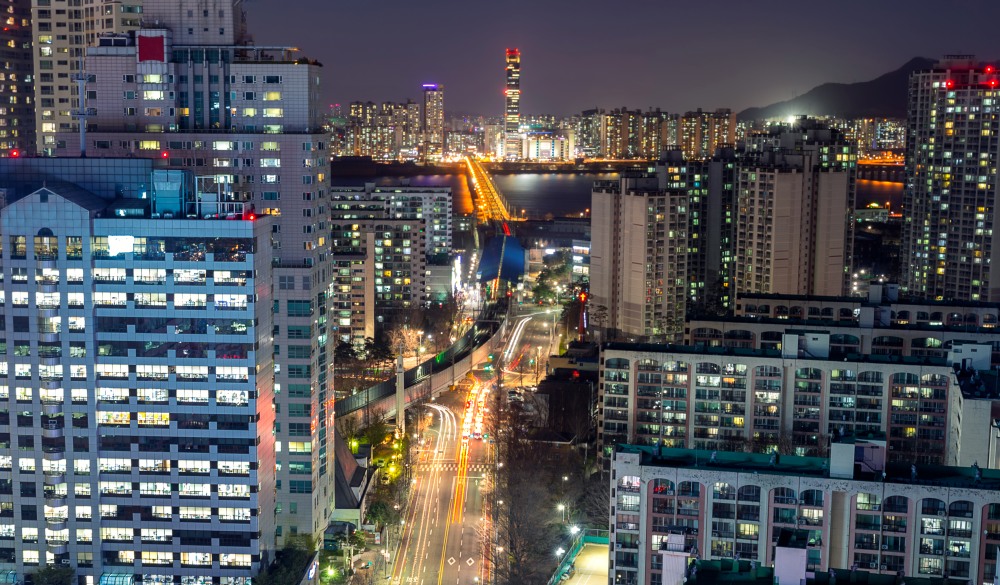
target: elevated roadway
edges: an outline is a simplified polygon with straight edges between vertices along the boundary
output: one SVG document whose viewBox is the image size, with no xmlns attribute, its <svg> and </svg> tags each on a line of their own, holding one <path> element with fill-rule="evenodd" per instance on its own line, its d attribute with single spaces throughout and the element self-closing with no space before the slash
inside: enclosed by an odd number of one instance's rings
<svg viewBox="0 0 1000 585">
<path fill-rule="evenodd" d="M 466 162 L 473 185 L 476 210 L 478 220 L 483 223 L 490 222 L 498 222 L 505 223 L 513 220 L 506 201 L 490 176 L 480 162 L 468 156 Z"/>
</svg>

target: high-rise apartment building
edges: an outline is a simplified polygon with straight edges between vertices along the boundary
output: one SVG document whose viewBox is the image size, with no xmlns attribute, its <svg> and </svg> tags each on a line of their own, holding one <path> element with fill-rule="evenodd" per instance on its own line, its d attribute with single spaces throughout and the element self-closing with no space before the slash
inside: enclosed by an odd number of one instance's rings
<svg viewBox="0 0 1000 585">
<path fill-rule="evenodd" d="M 576 144 L 579 155 L 586 157 L 596 158 L 602 155 L 601 147 L 603 130 L 602 119 L 603 109 L 595 109 L 583 111 L 580 117 L 576 133 Z"/>
<path fill-rule="evenodd" d="M 238 0 L 213 0 L 197 3 L 172 0 L 145 0 L 143 28 L 126 36 L 106 36 L 87 51 L 87 71 L 96 79 L 87 85 L 90 132 L 86 134 L 88 156 L 156 158 L 170 168 L 193 169 L 199 175 L 198 194 L 219 203 L 205 213 L 233 216 L 248 212 L 272 216 L 275 369 L 278 537 L 299 534 L 321 535 L 331 516 L 333 495 L 332 442 L 332 357 L 329 316 L 328 161 L 320 97 L 320 65 L 299 55 L 294 48 L 253 46 L 245 30 L 243 4 Z M 76 155 L 81 151 L 77 134 L 59 134 L 60 154 Z"/>
<path fill-rule="evenodd" d="M 852 437 L 833 443 L 829 457 L 805 457 L 627 446 L 615 449 L 610 485 L 611 584 L 642 584 L 697 582 L 766 583 L 993 583 L 998 575 L 997 549 L 1000 544 L 1000 506 L 997 502 L 1000 472 L 967 466 L 957 467 L 886 463 L 886 444 L 877 438 Z M 708 568 L 722 559 L 742 561 L 745 568 L 724 569 L 715 581 Z M 762 580 L 758 567 L 768 573 Z"/>
<path fill-rule="evenodd" d="M 679 338 L 684 317 L 693 304 L 706 305 L 728 304 L 733 232 L 732 210 L 735 161 L 731 151 L 707 161 L 685 161 L 677 150 L 668 152 L 656 163 L 655 171 L 595 184 L 591 201 L 592 231 L 590 258 L 591 305 L 607 308 L 607 318 L 595 324 L 613 338 L 672 340 Z"/>
<path fill-rule="evenodd" d="M 62 138 L 57 134 L 78 130 L 78 122 L 74 115 L 80 108 L 78 87 L 73 76 L 81 75 L 87 47 L 94 46 L 101 35 L 121 34 L 138 29 L 143 19 L 154 20 L 162 13 L 153 6 L 144 10 L 143 0 L 97 0 L 85 4 L 31 0 L 34 59 L 34 92 L 37 102 L 35 121 L 36 152 L 51 156 L 64 146 Z M 182 3 L 169 2 L 178 12 Z M 223 37 L 212 39 L 218 43 L 224 42 Z"/>
<path fill-rule="evenodd" d="M 775 131 L 750 137 L 747 151 L 739 162 L 736 182 L 738 215 L 735 219 L 734 269 L 733 274 L 735 291 L 789 294 L 837 295 L 847 294 L 853 246 L 856 151 L 837 131 L 817 125 L 807 120 L 799 120 L 793 128 L 780 128 Z"/>
<path fill-rule="evenodd" d="M 432 256 L 452 253 L 453 199 L 451 187 L 438 187 L 399 185 L 377 186 L 373 183 L 368 183 L 363 186 L 330 186 L 330 212 L 333 219 L 369 219 L 384 218 L 393 219 L 424 220 L 425 228 L 421 234 L 426 242 L 424 248 L 427 255 Z"/>
<path fill-rule="evenodd" d="M 769 349 L 727 346 L 606 343 L 602 348 L 599 391 L 598 444 L 605 448 L 618 443 L 727 451 L 786 452 L 802 455 L 823 455 L 831 437 L 847 434 L 882 434 L 890 448 L 889 461 L 968 466 L 978 461 L 983 467 L 996 467 L 999 442 L 991 425 L 1000 411 L 1000 395 L 994 385 L 997 377 L 990 373 L 991 344 L 955 341 L 944 357 L 845 353 L 836 335 L 820 330 L 771 326 L 781 339 L 761 344 Z M 728 334 L 748 336 L 749 330 L 734 328 Z"/>
<path fill-rule="evenodd" d="M 591 305 L 607 308 L 607 322 L 598 325 L 617 334 L 634 338 L 655 338 L 672 340 L 680 333 L 679 326 L 684 315 L 687 301 L 687 280 L 689 212 L 690 203 L 689 194 L 683 189 L 661 188 L 656 173 L 625 173 L 618 181 L 600 181 L 594 185 L 591 207 L 592 245 L 590 253 Z"/>
<path fill-rule="evenodd" d="M 423 157 L 424 161 L 440 161 L 444 152 L 444 137 L 445 133 L 444 114 L 444 86 L 440 84 L 423 84 L 423 142 L 424 148 Z"/>
<path fill-rule="evenodd" d="M 735 145 L 736 115 L 730 109 L 718 109 L 713 112 L 704 112 L 700 108 L 696 111 L 685 113 L 680 119 L 679 144 L 686 159 L 693 160 L 711 157 L 720 145 Z"/>
<path fill-rule="evenodd" d="M 520 122 L 520 107 L 521 91 L 520 87 L 521 63 L 521 54 L 518 48 L 511 49 L 506 50 L 505 68 L 506 74 L 505 101 L 505 113 L 504 128 L 505 136 L 504 159 L 518 159 L 521 155 Z"/>
<path fill-rule="evenodd" d="M 837 296 L 846 294 L 853 244 L 856 153 L 836 131 L 807 120 L 798 120 L 794 130 L 782 127 L 749 138 L 745 151 L 720 146 L 710 159 L 687 160 L 679 150 L 666 150 L 653 172 L 595 184 L 592 200 L 591 292 L 593 304 L 608 308 L 606 322 L 596 324 L 613 336 L 636 340 L 668 340 L 674 338 L 691 303 L 719 313 L 738 292 Z M 622 138 L 624 123 L 606 124 Z M 633 115 L 617 110 L 604 119 Z"/>
<path fill-rule="evenodd" d="M 448 187 L 413 187 L 406 185 L 378 187 L 369 183 L 362 187 L 331 187 L 330 207 L 332 229 L 331 256 L 337 267 L 332 296 L 335 324 L 339 341 L 363 343 L 365 338 L 374 336 L 376 328 L 401 315 L 405 316 L 409 308 L 424 305 L 430 298 L 429 282 L 432 272 L 443 266 L 450 274 L 452 245 L 452 192 Z"/>
<path fill-rule="evenodd" d="M 421 140 L 422 131 L 420 105 L 408 99 L 406 103 L 385 102 L 377 106 L 372 102 L 351 102 L 350 107 L 350 116 L 345 130 L 346 152 L 339 153 L 351 156 L 367 156 L 377 160 L 387 161 L 400 160 L 416 160 L 422 147 Z"/>
<path fill-rule="evenodd" d="M 989 260 L 1000 255 L 1000 240 L 993 236 L 997 193 L 997 159 L 1000 148 L 1000 121 L 997 117 L 1000 77 L 995 64 L 976 62 L 972 55 L 950 55 L 929 70 L 915 72 L 910 76 L 906 162 L 907 179 L 903 197 L 904 223 L 902 234 L 902 266 L 905 288 L 912 294 L 930 298 L 998 302 L 1000 298 L 1000 265 Z"/>
<path fill-rule="evenodd" d="M 31 0 L 0 0 L 0 18 L 4 32 L 2 45 L 0 49 L 0 157 L 21 156 L 35 152 L 35 113 L 31 13 Z"/>
<path fill-rule="evenodd" d="M 0 185 L 7 201 L 0 211 L 4 292 L 0 304 L 0 417 L 6 431 L 0 454 L 0 558 L 7 582 L 23 584 L 25 575 L 47 565 L 72 567 L 81 583 L 189 583 L 245 585 L 275 557 L 275 459 L 271 273 L 271 218 L 244 214 L 231 221 L 213 212 L 219 203 L 199 192 L 192 173 L 166 169 L 157 160 L 20 158 L 0 161 Z"/>
</svg>

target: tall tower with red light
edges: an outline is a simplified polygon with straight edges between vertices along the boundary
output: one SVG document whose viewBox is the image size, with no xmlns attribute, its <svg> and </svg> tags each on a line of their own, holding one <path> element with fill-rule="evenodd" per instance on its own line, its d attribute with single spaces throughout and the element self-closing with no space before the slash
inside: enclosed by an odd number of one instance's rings
<svg viewBox="0 0 1000 585">
<path fill-rule="evenodd" d="M 521 158 L 520 116 L 520 67 L 521 55 L 518 48 L 508 49 L 506 51 L 506 77 L 505 100 L 505 121 L 504 126 L 505 138 L 504 157 L 509 160 Z"/>
<path fill-rule="evenodd" d="M 1000 101 L 1000 78 L 996 64 L 979 62 L 971 55 L 949 55 L 930 68 L 910 75 L 906 167 L 906 183 L 903 199 L 902 259 L 903 285 L 910 295 L 935 300 L 949 299 L 972 302 L 1000 302 L 1000 263 L 989 260 L 1000 255 L 1000 238 L 994 237 L 998 185 L 996 160 L 1000 154 L 1000 122 L 996 115 Z"/>
</svg>

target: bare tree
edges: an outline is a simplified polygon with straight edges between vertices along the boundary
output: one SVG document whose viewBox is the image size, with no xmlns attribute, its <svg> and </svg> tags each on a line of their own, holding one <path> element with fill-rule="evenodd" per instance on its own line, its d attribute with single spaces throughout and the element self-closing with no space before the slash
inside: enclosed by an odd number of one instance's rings
<svg viewBox="0 0 1000 585">
<path fill-rule="evenodd" d="M 401 352 L 404 356 L 411 352 L 415 354 L 421 343 L 422 331 L 404 325 L 396 328 L 391 331 L 388 336 L 389 340 L 389 344 L 393 352 Z"/>
</svg>

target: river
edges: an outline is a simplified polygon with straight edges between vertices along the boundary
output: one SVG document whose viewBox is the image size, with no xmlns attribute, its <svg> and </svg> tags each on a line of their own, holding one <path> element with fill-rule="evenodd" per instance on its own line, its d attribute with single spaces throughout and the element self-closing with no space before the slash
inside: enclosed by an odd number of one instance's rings
<svg viewBox="0 0 1000 585">
<path fill-rule="evenodd" d="M 548 216 L 559 216 L 578 215 L 590 207 L 591 188 L 594 181 L 615 179 L 616 174 L 583 173 L 579 174 L 557 173 L 542 173 L 538 174 L 494 174 L 494 181 L 509 203 L 515 213 L 523 213 L 530 218 L 542 218 Z M 472 194 L 464 174 L 447 175 L 420 175 L 408 179 L 412 186 L 451 186 L 454 194 L 454 212 L 460 214 L 468 214 L 473 212 Z M 903 183 L 863 180 L 857 180 L 857 207 L 863 207 L 871 203 L 891 202 L 893 209 L 899 209 L 902 203 Z M 361 185 L 367 182 L 374 182 L 380 186 L 398 185 L 403 179 L 396 177 L 357 178 L 353 177 L 333 177 L 332 185 Z"/>
</svg>

